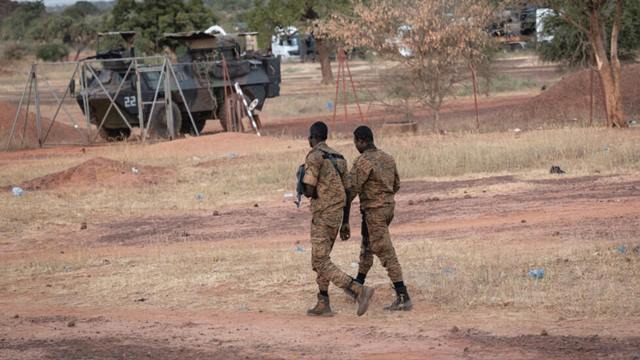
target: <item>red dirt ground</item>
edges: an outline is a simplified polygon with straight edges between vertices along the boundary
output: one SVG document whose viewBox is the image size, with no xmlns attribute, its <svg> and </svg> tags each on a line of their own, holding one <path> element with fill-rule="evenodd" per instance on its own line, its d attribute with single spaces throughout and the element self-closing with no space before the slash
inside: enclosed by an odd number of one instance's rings
<svg viewBox="0 0 640 360">
<path fill-rule="evenodd" d="M 11 143 L 12 148 L 30 148 L 38 146 L 37 128 L 35 123 L 36 115 L 31 110 L 25 124 L 25 111 L 26 107 L 23 106 L 15 128 L 14 137 Z M 42 114 L 42 127 L 43 137 L 50 126 L 50 130 L 45 143 L 50 144 L 76 143 L 84 139 L 82 134 L 72 127 L 61 123 L 57 122 L 51 126 L 49 118 Z M 11 103 L 0 100 L 0 145 L 5 147 L 8 140 L 17 110 L 17 103 Z"/>
<path fill-rule="evenodd" d="M 134 308 L 105 308 L 97 304 L 91 308 L 41 306 L 7 294 L 0 299 L 0 359 L 144 359 L 254 359 L 426 359 L 637 359 L 640 352 L 640 331 L 634 318 L 602 321 L 588 317 L 568 318 L 552 311 L 528 315 L 524 312 L 496 309 L 459 313 L 443 312 L 438 306 L 417 300 L 414 311 L 404 314 L 386 314 L 378 308 L 392 293 L 385 287 L 377 287 L 378 298 L 366 316 L 359 318 L 351 313 L 352 306 L 334 292 L 334 317 L 326 319 L 308 318 L 300 307 L 276 313 L 260 310 L 265 301 L 287 301 L 285 296 L 261 299 L 240 311 L 164 309 L 140 303 Z M 521 180 L 505 176 L 463 181 L 411 181 L 404 183 L 400 193 L 392 233 L 395 243 L 427 238 L 437 238 L 445 241 L 473 234 L 488 241 L 498 234 L 513 238 L 514 249 L 525 250 L 531 245 L 520 239 L 536 239 L 537 243 L 568 247 L 578 244 L 614 228 L 617 236 L 638 234 L 637 211 L 640 206 L 640 180 L 619 179 L 596 176 L 539 180 Z M 213 244 L 217 247 L 238 246 L 261 248 L 301 243 L 306 249 L 309 214 L 306 209 L 296 209 L 289 203 L 274 201 L 255 207 L 251 204 L 225 207 L 214 217 L 210 212 L 177 213 L 113 221 L 94 220 L 81 234 L 74 227 L 38 235 L 27 243 L 15 241 L 0 245 L 4 259 L 60 252 L 71 254 L 79 244 L 118 256 L 126 254 L 145 254 L 156 239 L 175 239 L 163 246 L 179 251 L 191 242 Z M 510 186 L 515 183 L 535 186 L 519 192 L 484 191 L 496 185 Z M 202 293 L 233 300 L 235 289 L 218 286 Z M 457 194 L 465 191 L 469 196 L 443 195 L 436 200 L 432 194 Z M 32 278 L 43 287 L 50 279 Z M 358 217 L 354 214 L 354 234 L 358 233 Z M 640 261 L 639 254 L 627 261 Z"/>
<path fill-rule="evenodd" d="M 145 166 L 98 157 L 89 160 L 81 164 L 68 169 L 31 180 L 24 183 L 19 186 L 26 190 L 40 190 L 64 188 L 73 188 L 95 186 L 105 187 L 116 186 L 122 186 L 127 187 L 149 185 L 157 184 L 170 176 L 173 172 L 160 167 Z"/>
</svg>

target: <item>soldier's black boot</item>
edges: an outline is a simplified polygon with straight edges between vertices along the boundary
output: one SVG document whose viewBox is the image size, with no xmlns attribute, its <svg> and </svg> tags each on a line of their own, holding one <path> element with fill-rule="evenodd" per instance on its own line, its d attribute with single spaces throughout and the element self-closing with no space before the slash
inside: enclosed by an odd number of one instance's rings
<svg viewBox="0 0 640 360">
<path fill-rule="evenodd" d="M 403 283 L 395 284 L 394 283 L 397 296 L 395 301 L 389 305 L 384 307 L 384 310 L 393 311 L 408 311 L 412 309 L 412 303 L 407 290 Z"/>
<path fill-rule="evenodd" d="M 367 310 L 369 306 L 369 303 L 374 293 L 374 289 L 363 285 L 354 280 L 353 279 L 348 288 L 356 295 L 356 300 L 358 305 L 357 314 L 358 316 L 362 316 Z"/>
<path fill-rule="evenodd" d="M 330 305 L 329 297 L 318 293 L 317 298 L 317 304 L 312 308 L 307 310 L 307 315 L 312 316 L 332 316 L 333 314 Z"/>
</svg>

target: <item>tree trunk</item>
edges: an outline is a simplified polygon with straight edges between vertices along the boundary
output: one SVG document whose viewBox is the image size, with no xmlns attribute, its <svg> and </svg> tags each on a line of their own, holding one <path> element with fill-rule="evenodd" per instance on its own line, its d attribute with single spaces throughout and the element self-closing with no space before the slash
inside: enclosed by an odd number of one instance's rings
<svg viewBox="0 0 640 360">
<path fill-rule="evenodd" d="M 330 46 L 328 45 L 326 40 L 320 38 L 316 40 L 316 47 L 317 47 L 320 64 L 321 65 L 322 79 L 321 84 L 326 85 L 333 84 L 334 80 L 331 67 L 330 58 Z"/>
<path fill-rule="evenodd" d="M 609 61 L 605 47 L 604 40 L 605 42 L 604 26 L 599 20 L 597 9 L 592 10 L 590 16 L 590 42 L 595 57 L 597 70 L 600 76 L 604 94 L 604 101 L 608 127 L 618 127 L 623 128 L 628 126 L 624 120 L 624 112 L 622 104 L 622 98 L 620 81 L 621 79 L 621 67 L 617 53 L 617 46 L 620 21 L 618 10 L 621 12 L 621 5 L 620 0 L 618 0 L 617 5 L 616 18 L 612 29 L 611 44 L 611 61 Z"/>
<path fill-rule="evenodd" d="M 438 127 L 440 117 L 439 110 L 440 109 L 432 108 L 433 114 L 433 132 L 436 133 L 438 132 Z"/>
</svg>

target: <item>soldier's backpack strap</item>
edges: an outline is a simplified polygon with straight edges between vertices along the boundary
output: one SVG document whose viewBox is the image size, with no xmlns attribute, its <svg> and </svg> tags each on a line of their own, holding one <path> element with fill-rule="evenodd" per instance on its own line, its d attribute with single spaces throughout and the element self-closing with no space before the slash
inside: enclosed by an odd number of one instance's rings
<svg viewBox="0 0 640 360">
<path fill-rule="evenodd" d="M 323 155 L 323 159 L 328 159 L 332 164 L 334 168 L 342 179 L 343 176 L 345 175 L 339 170 L 336 159 L 341 159 L 345 160 L 343 156 L 339 154 L 333 154 L 324 150 L 320 149 L 318 150 L 321 151 Z"/>
</svg>

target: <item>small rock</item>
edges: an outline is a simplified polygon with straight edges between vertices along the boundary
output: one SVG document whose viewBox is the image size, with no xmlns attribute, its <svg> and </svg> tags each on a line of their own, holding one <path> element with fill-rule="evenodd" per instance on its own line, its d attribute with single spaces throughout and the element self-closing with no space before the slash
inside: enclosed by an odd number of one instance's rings
<svg viewBox="0 0 640 360">
<path fill-rule="evenodd" d="M 259 206 L 258 202 L 257 204 L 256 202 L 253 206 L 256 208 L 260 207 Z"/>
<path fill-rule="evenodd" d="M 465 347 L 463 350 L 464 353 L 467 353 L 471 350 L 467 347 Z"/>
<path fill-rule="evenodd" d="M 67 327 L 74 327 L 76 326 L 76 322 L 73 320 L 72 320 L 67 323 Z"/>
<path fill-rule="evenodd" d="M 543 329 L 540 334 L 540 336 L 547 336 L 549 335 L 547 331 Z"/>
<path fill-rule="evenodd" d="M 214 212 L 213 210 L 212 216 L 220 216 L 220 212 L 216 210 Z"/>
<path fill-rule="evenodd" d="M 524 218 L 523 220 L 522 218 L 521 223 L 527 223 L 527 222 Z"/>
<path fill-rule="evenodd" d="M 102 264 L 105 265 L 109 265 L 112 263 L 107 259 L 103 259 Z"/>
<path fill-rule="evenodd" d="M 64 251 L 60 251 L 60 254 L 64 254 L 65 252 Z"/>
<path fill-rule="evenodd" d="M 412 206 L 416 203 L 412 200 L 409 200 L 408 203 L 408 205 Z"/>
<path fill-rule="evenodd" d="M 46 284 L 46 287 L 50 288 L 53 286 L 50 284 Z"/>
<path fill-rule="evenodd" d="M 80 226 L 80 230 L 85 230 L 87 229 L 87 225 L 86 221 L 83 221 Z"/>
<path fill-rule="evenodd" d="M 429 202 L 436 202 L 441 200 L 437 197 L 433 197 L 426 200 Z"/>
<path fill-rule="evenodd" d="M 550 170 L 550 174 L 565 174 L 566 172 L 560 168 L 561 167 L 557 165 L 553 165 Z"/>
<path fill-rule="evenodd" d="M 470 199 L 473 197 L 471 195 L 467 194 L 464 196 L 464 199 Z"/>
<path fill-rule="evenodd" d="M 459 332 L 459 328 L 457 326 L 453 326 L 450 330 L 451 333 L 457 333 Z"/>
<path fill-rule="evenodd" d="M 145 302 L 147 299 L 143 297 L 141 298 L 135 299 L 134 302 Z"/>
<path fill-rule="evenodd" d="M 16 313 L 13 317 L 14 319 L 18 319 L 20 316 L 17 314 Z"/>
<path fill-rule="evenodd" d="M 558 231 L 556 231 L 552 233 L 552 236 L 556 237 L 561 235 L 562 234 Z"/>
<path fill-rule="evenodd" d="M 182 237 L 189 237 L 190 235 L 191 234 L 185 231 L 184 230 L 181 234 Z"/>
</svg>

